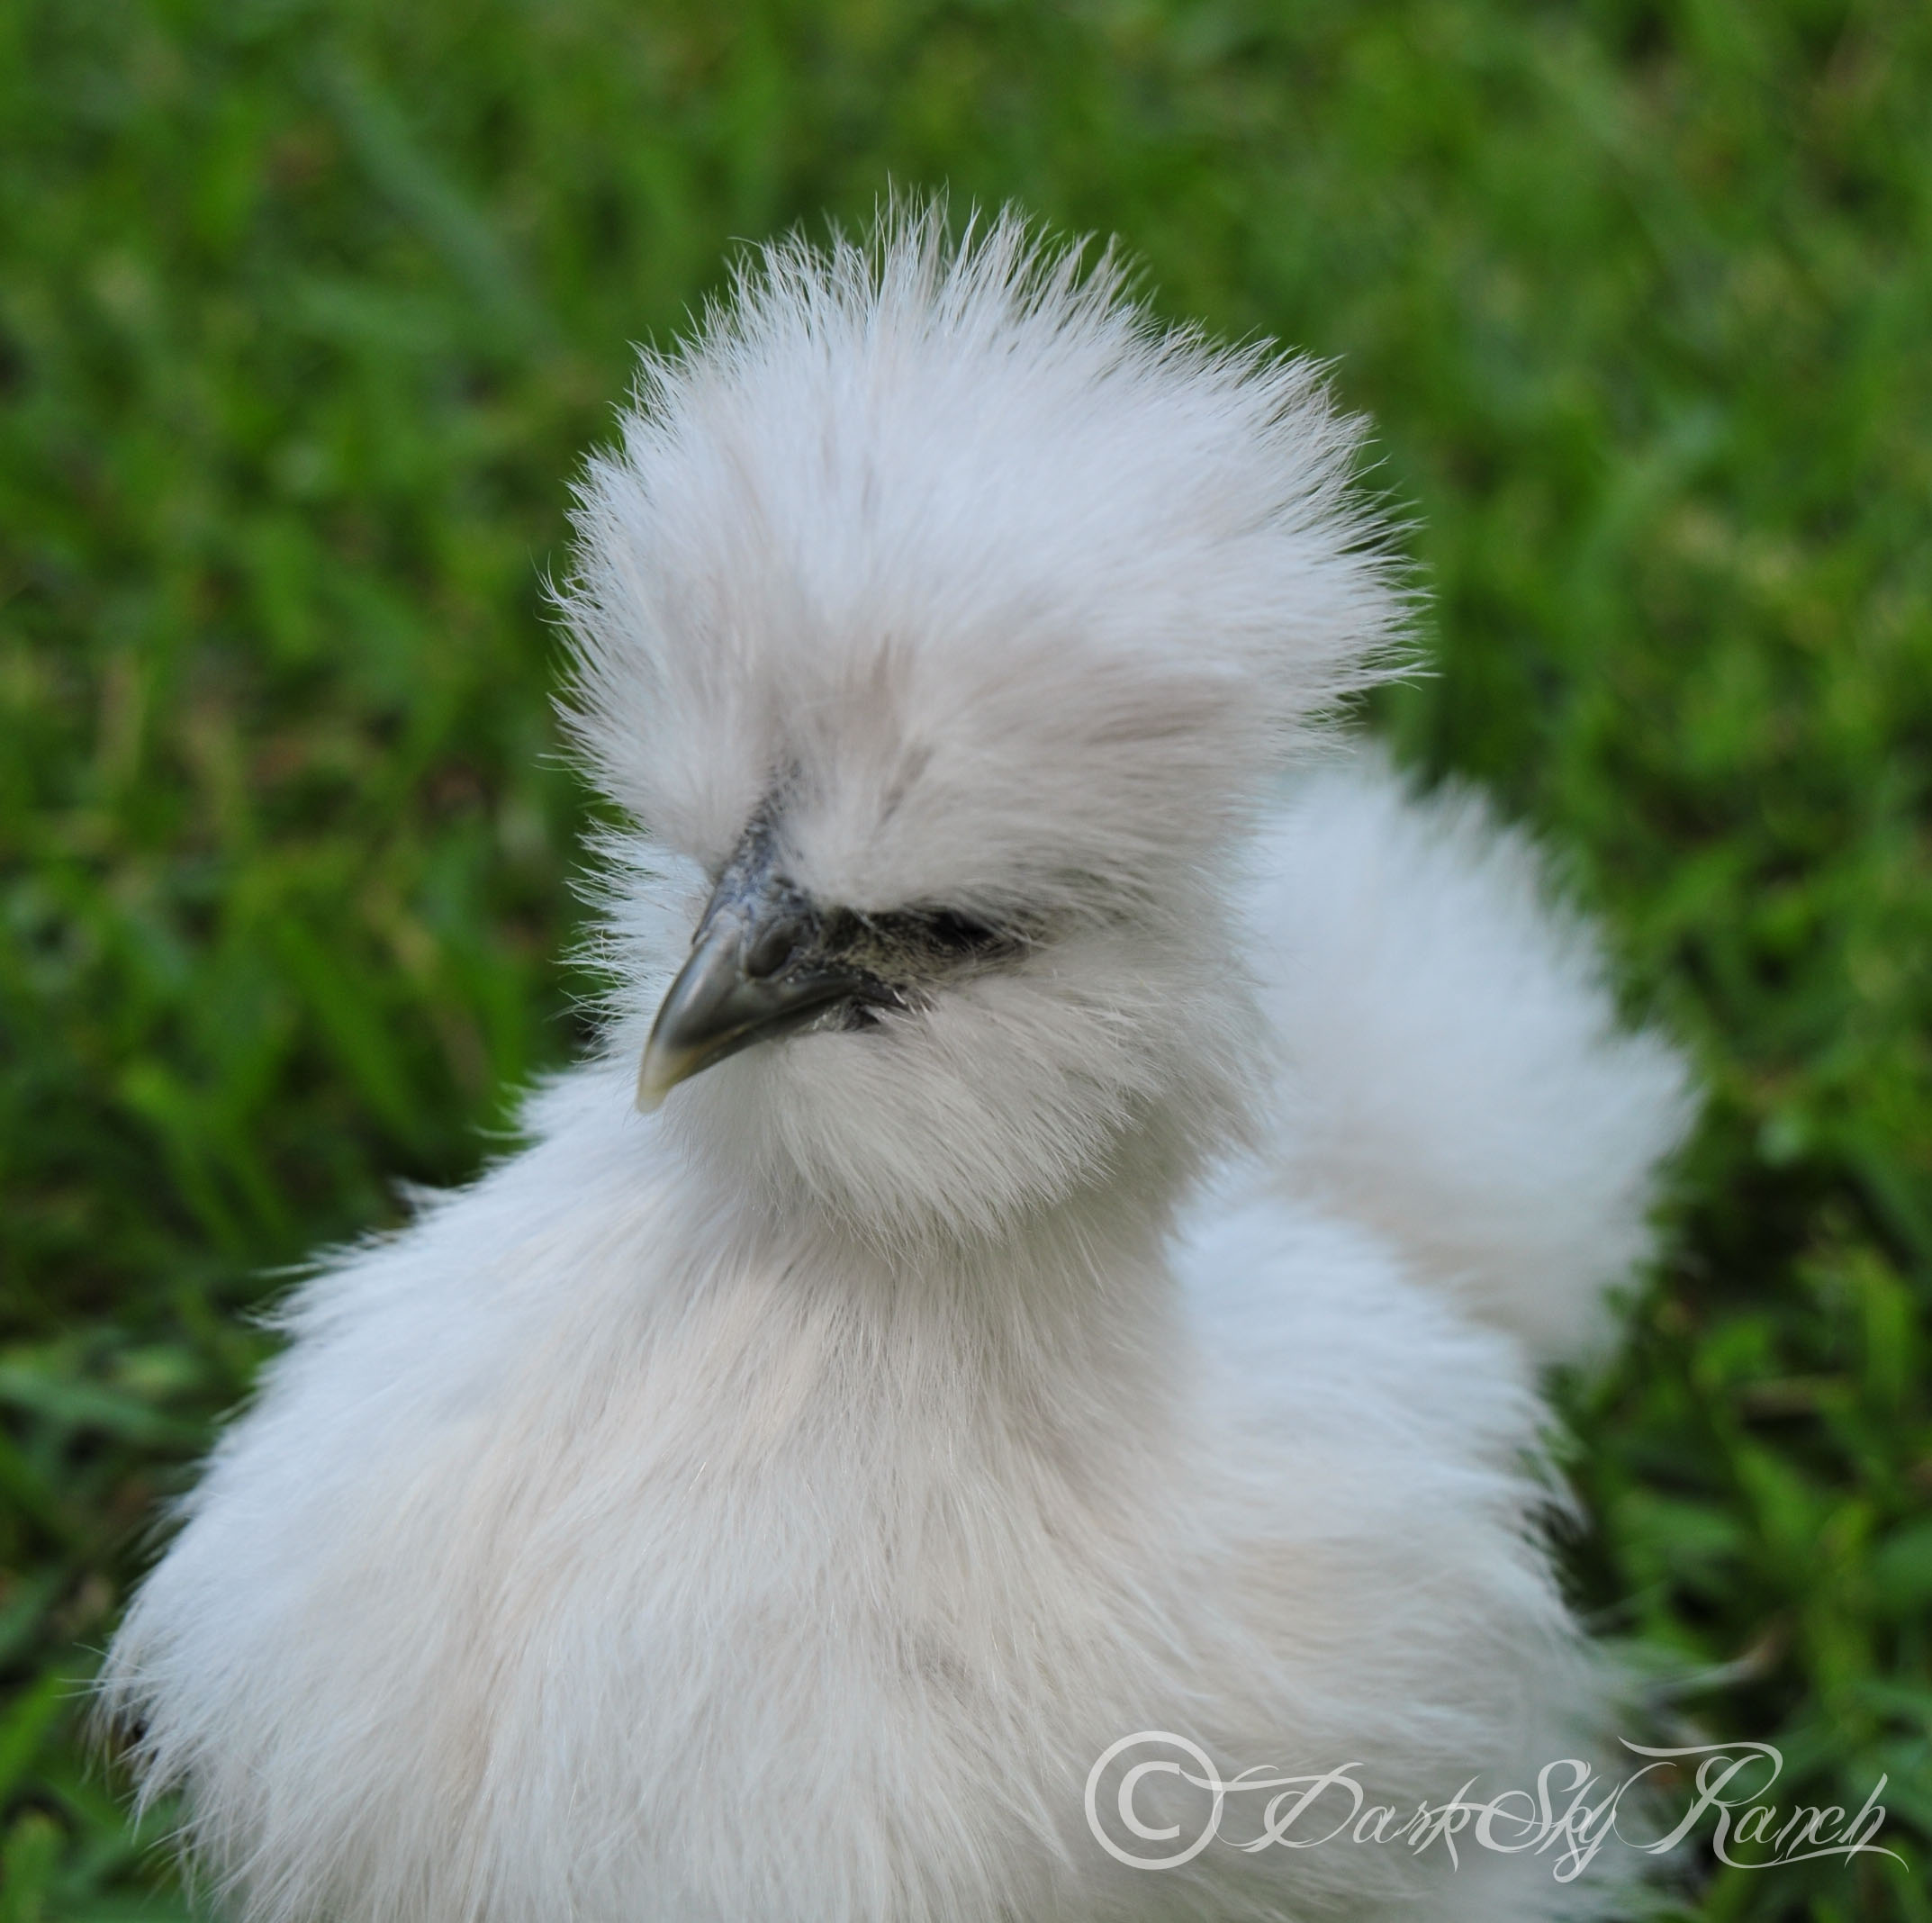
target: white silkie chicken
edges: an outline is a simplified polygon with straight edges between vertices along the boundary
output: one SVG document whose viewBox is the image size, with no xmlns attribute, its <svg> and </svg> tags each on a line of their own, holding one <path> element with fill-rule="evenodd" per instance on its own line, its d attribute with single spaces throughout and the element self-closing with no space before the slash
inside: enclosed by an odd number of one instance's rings
<svg viewBox="0 0 1932 1923">
<path fill-rule="evenodd" d="M 1173 1869 L 1141 1868 L 1202 1831 L 1205 1774 L 1351 1772 L 1373 1810 L 1519 1787 L 1603 1737 L 1601 1682 L 1550 1574 L 1534 1369 L 1602 1333 L 1603 1293 L 1642 1255 L 1652 1170 L 1683 1126 L 1684 1077 L 1657 1040 L 1618 1033 L 1586 934 L 1544 900 L 1533 853 L 1466 799 L 1414 802 L 1375 756 L 1322 743 L 1318 718 L 1389 663 L 1403 602 L 1348 481 L 1357 438 L 1306 364 L 1158 330 L 1104 266 L 1085 277 L 1007 221 L 956 249 L 932 212 L 889 221 L 873 245 L 768 248 L 682 352 L 648 359 L 619 451 L 593 462 L 582 493 L 577 727 L 604 787 L 642 826 L 614 864 L 611 923 L 621 998 L 606 1051 L 531 1102 L 528 1146 L 394 1235 L 336 1257 L 292 1302 L 289 1347 L 224 1441 L 114 1645 L 106 1687 L 149 1790 L 182 1789 L 194 1851 L 239 1915 L 269 1923 L 981 1923 L 1142 1918 L 1547 1918 L 1615 1908 L 1602 1877 L 1557 1882 L 1549 1854 L 1350 1840 L 1253 1850 L 1266 1796 L 1230 1792 L 1219 1832 Z"/>
</svg>

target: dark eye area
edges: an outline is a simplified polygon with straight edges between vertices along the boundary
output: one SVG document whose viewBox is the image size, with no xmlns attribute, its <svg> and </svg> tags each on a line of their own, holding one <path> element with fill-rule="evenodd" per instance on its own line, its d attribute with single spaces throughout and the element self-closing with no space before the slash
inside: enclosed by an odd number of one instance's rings
<svg viewBox="0 0 1932 1923">
<path fill-rule="evenodd" d="M 1028 934 L 1011 926 L 990 923 L 961 909 L 909 907 L 889 912 L 863 914 L 835 909 L 825 917 L 820 939 L 825 952 L 895 989 L 917 993 L 925 986 L 1021 956 L 1031 943 Z"/>
<path fill-rule="evenodd" d="M 936 910 L 911 917 L 927 943 L 943 952 L 962 957 L 992 952 L 1010 945 L 1011 937 L 979 919 L 957 910 Z"/>
<path fill-rule="evenodd" d="M 885 943 L 889 949 L 916 965 L 919 960 L 941 965 L 996 958 L 1016 952 L 1023 943 L 1012 931 L 1001 928 L 961 910 L 915 908 L 864 918 L 871 939 Z"/>
</svg>

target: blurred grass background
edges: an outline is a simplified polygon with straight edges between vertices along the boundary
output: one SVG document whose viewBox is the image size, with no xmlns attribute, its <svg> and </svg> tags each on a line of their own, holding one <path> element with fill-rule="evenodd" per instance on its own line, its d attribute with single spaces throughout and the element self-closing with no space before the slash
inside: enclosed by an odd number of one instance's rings
<svg viewBox="0 0 1932 1923">
<path fill-rule="evenodd" d="M 1378 420 L 1379 481 L 1413 518 L 1440 675 L 1390 692 L 1379 718 L 1418 767 L 1477 776 L 1570 853 L 1578 890 L 1607 916 L 1635 1005 L 1658 1010 L 1695 1052 L 1712 1102 L 1673 1205 L 1674 1247 L 1608 1379 L 1568 1390 L 1593 1529 L 1572 1547 L 1577 1590 L 1600 1622 L 1719 1673 L 1674 1708 L 1682 1729 L 1782 1744 L 1781 1801 L 1856 1809 L 1884 1773 L 1888 1843 L 1909 1858 L 1721 1873 L 1685 1901 L 1706 1918 L 1932 1918 L 1932 1425 L 1924 1378 L 1932 1205 L 1932 13 L 1918 0 L 1433 0 L 1012 5 L 998 0 L 445 0 L 416 7 L 277 0 L 18 0 L 0 12 L 0 1921 L 183 1914 L 157 1818 L 131 1835 L 112 1774 L 86 1760 L 76 1699 L 144 1552 L 143 1530 L 263 1355 L 248 1317 L 309 1249 L 397 1218 L 395 1180 L 459 1181 L 510 1121 L 517 1088 L 582 1042 L 567 964 L 583 792 L 557 758 L 541 574 L 560 563 L 567 482 L 625 389 L 634 339 L 674 333 L 740 238 L 868 212 L 889 176 L 1125 237 L 1165 311 L 1335 356 L 1341 394 Z"/>
</svg>

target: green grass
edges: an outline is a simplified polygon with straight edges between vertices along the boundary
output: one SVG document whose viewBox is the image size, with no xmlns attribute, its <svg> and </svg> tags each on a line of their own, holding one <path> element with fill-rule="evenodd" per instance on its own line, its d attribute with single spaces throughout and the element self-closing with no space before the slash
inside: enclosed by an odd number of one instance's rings
<svg viewBox="0 0 1932 1923">
<path fill-rule="evenodd" d="M 75 1699 L 143 1555 L 143 1530 L 265 1352 L 248 1318 L 307 1250 L 397 1218 L 396 1180 L 456 1181 L 486 1154 L 522 1083 L 582 1042 L 567 965 L 584 793 L 557 758 L 541 576 L 561 560 L 567 481 L 625 389 L 632 340 L 673 333 L 740 238 L 868 211 L 887 180 L 1024 203 L 1061 227 L 1120 231 L 1166 311 L 1334 356 L 1342 395 L 1378 420 L 1379 482 L 1413 519 L 1439 675 L 1387 693 L 1378 717 L 1416 765 L 1477 776 L 1569 853 L 1578 890 L 1607 917 L 1631 998 L 1685 1039 L 1711 1097 L 1670 1209 L 1670 1249 L 1609 1379 L 1569 1390 L 1592 1529 L 1572 1552 L 1578 1593 L 1606 1627 L 1735 1676 L 1675 1705 L 1686 1726 L 1783 1745 L 1786 1801 L 1856 1806 L 1885 1772 L 1889 1843 L 1910 1859 L 1720 1874 L 1693 1901 L 1702 1918 L 1932 1918 L 1932 1419 L 1924 1377 L 1932 1220 L 1932 14 L 1917 0 L 1187 5 L 568 0 L 327 6 L 282 0 L 22 0 L 0 13 L 0 1923 L 178 1911 L 166 1856 L 124 1832 L 117 1782 L 86 1758 Z"/>
</svg>

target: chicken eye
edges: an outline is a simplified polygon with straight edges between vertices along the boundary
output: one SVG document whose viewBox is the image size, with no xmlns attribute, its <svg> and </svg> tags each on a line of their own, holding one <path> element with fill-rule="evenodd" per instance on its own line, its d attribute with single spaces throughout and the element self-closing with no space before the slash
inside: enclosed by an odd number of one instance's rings
<svg viewBox="0 0 1932 1923">
<path fill-rule="evenodd" d="M 916 916 L 919 932 L 929 945 L 947 954 L 963 958 L 995 952 L 1010 944 L 1010 936 L 968 914 L 954 910 L 937 910 Z"/>
<path fill-rule="evenodd" d="M 985 922 L 963 910 L 910 908 L 886 915 L 860 916 L 863 930 L 862 941 L 881 944 L 881 972 L 891 974 L 896 969 L 939 966 L 988 960 L 1013 953 L 1023 944 L 1014 931 Z"/>
</svg>

